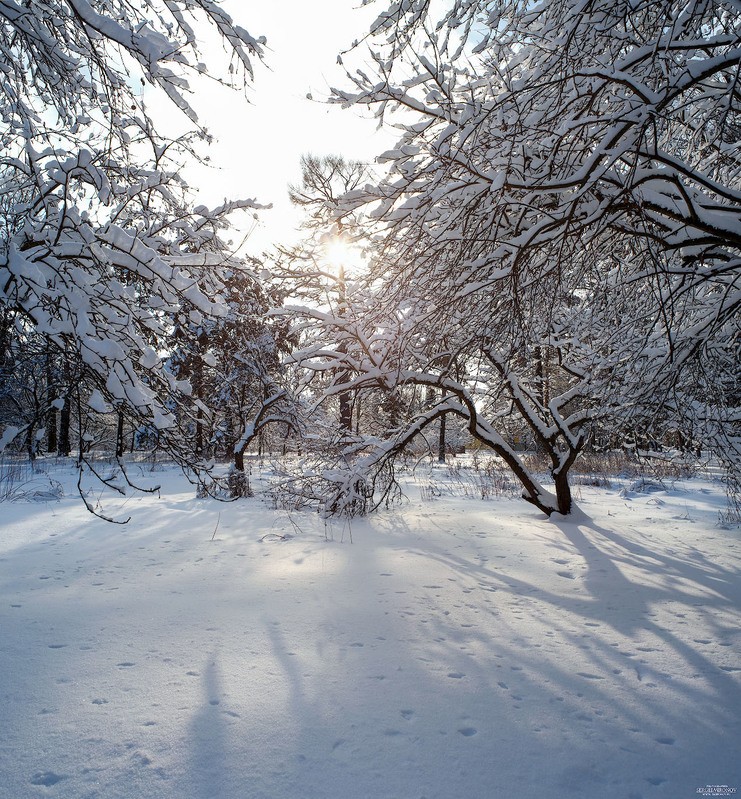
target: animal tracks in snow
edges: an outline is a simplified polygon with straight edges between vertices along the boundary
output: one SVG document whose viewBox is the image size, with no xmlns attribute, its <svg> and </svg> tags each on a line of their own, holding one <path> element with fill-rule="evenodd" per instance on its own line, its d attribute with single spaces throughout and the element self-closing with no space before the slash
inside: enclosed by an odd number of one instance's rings
<svg viewBox="0 0 741 799">
<path fill-rule="evenodd" d="M 732 712 L 739 681 L 736 562 L 720 548 L 729 537 L 710 526 L 706 539 L 665 538 L 657 523 L 615 527 L 596 502 L 606 535 L 585 525 L 561 528 L 507 503 L 471 503 L 448 514 L 442 497 L 426 521 L 410 507 L 353 522 L 353 544 L 319 540 L 308 517 L 297 514 L 299 533 L 275 546 L 255 541 L 255 530 L 272 529 L 252 516 L 264 512 L 248 501 L 223 508 L 218 543 L 209 542 L 215 525 L 208 505 L 188 498 L 154 525 L 82 534 L 79 525 L 54 547 L 33 546 L 10 555 L 0 576 L 6 589 L 0 614 L 5 666 L 31 652 L 33 669 L 6 669 L 13 690 L 0 715 L 11 737 L 2 744 L 0 799 L 33 796 L 239 796 L 252 779 L 265 796 L 406 796 L 586 796 L 625 799 L 677 796 L 703 757 L 712 767 L 726 757 L 740 730 Z"/>
<path fill-rule="evenodd" d="M 67 779 L 67 775 L 59 774 L 52 771 L 45 771 L 43 772 L 36 772 L 30 780 L 31 785 L 47 787 L 52 787 L 63 780 Z"/>
</svg>

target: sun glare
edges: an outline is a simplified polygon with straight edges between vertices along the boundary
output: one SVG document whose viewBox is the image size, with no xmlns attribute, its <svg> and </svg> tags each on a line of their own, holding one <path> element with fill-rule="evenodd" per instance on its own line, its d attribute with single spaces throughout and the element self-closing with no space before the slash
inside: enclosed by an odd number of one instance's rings
<svg viewBox="0 0 741 799">
<path fill-rule="evenodd" d="M 336 270 L 341 267 L 348 268 L 352 268 L 360 266 L 363 262 L 361 249 L 356 246 L 338 238 L 334 238 L 324 244 L 324 257 L 328 265 Z"/>
</svg>

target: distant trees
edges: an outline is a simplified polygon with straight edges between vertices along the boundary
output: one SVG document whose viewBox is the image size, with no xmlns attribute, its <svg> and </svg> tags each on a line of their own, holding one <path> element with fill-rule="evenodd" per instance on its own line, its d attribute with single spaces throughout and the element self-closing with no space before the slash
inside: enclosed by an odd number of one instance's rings
<svg viewBox="0 0 741 799">
<path fill-rule="evenodd" d="M 178 168 L 186 159 L 199 157 L 198 138 L 207 138 L 190 101 L 189 77 L 206 72 L 198 48 L 208 29 L 224 44 L 228 63 L 213 65 L 209 76 L 239 87 L 252 78 L 252 59 L 262 55 L 262 44 L 234 23 L 218 3 L 207 0 L 176 0 L 162 4 L 147 0 L 135 7 L 123 0 L 43 0 L 24 4 L 10 0 L 0 4 L 0 53 L 3 77 L 0 93 L 0 301 L 4 366 L 14 368 L 38 351 L 40 360 L 33 363 L 37 411 L 11 414 L 6 403 L 4 445 L 16 435 L 31 435 L 65 408 L 71 388 L 90 413 L 113 409 L 136 425 L 152 429 L 162 445 L 181 462 L 199 470 L 204 464 L 183 434 L 198 422 L 199 407 L 188 400 L 196 389 L 188 379 L 179 379 L 167 365 L 167 343 L 174 325 L 180 327 L 180 351 L 199 348 L 198 320 L 226 318 L 230 313 L 221 292 L 233 272 L 222 268 L 231 251 L 223 236 L 233 212 L 256 207 L 253 201 L 236 200 L 214 209 L 193 208 Z M 160 102 L 163 95 L 193 123 L 196 131 L 173 142 L 159 135 L 144 100 L 153 91 Z M 63 359 L 67 376 L 50 366 Z"/>
<path fill-rule="evenodd" d="M 524 497 L 547 514 L 572 510 L 568 472 L 596 429 L 617 436 L 629 428 L 660 436 L 674 429 L 686 432 L 698 446 L 712 447 L 737 468 L 741 458 L 738 364 L 741 233 L 741 84 L 741 20 L 738 3 L 664 0 L 520 3 L 461 0 L 446 5 L 435 19 L 433 3 L 395 3 L 379 15 L 371 30 L 373 68 L 348 73 L 355 88 L 334 93 L 337 103 L 369 107 L 404 130 L 398 146 L 381 157 L 390 167 L 383 182 L 351 190 L 340 203 L 346 214 L 365 214 L 367 232 L 378 248 L 356 303 L 333 315 L 307 312 L 339 346 L 309 349 L 302 354 L 306 367 L 353 374 L 352 391 L 425 386 L 437 391 L 437 401 L 400 426 L 392 436 L 356 442 L 352 477 L 334 483 L 350 495 L 362 479 L 374 483 L 415 435 L 445 414 L 465 419 L 469 432 L 504 459 L 522 484 Z M 552 488 L 543 487 L 512 446 L 511 428 L 518 423 L 550 461 Z"/>
<path fill-rule="evenodd" d="M 281 357 L 290 349 L 286 323 L 280 318 L 266 319 L 267 311 L 282 304 L 282 296 L 275 288 L 269 290 L 260 278 L 261 266 L 257 261 L 245 259 L 223 266 L 222 293 L 227 311 L 223 316 L 210 318 L 197 314 L 174 326 L 170 348 L 169 368 L 178 379 L 187 379 L 192 388 L 191 395 L 182 403 L 192 406 L 188 439 L 196 455 L 209 458 L 225 456 L 232 460 L 237 471 L 244 471 L 245 431 L 264 410 L 264 404 L 280 390 Z"/>
</svg>

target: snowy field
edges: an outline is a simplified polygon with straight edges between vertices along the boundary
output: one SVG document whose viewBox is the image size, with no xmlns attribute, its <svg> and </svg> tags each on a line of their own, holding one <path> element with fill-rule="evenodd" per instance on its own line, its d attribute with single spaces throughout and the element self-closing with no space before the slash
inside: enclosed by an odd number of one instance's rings
<svg viewBox="0 0 741 799">
<path fill-rule="evenodd" d="M 202 499 L 172 470 L 143 476 L 164 483 L 162 497 L 134 495 L 106 505 L 107 512 L 134 516 L 127 526 L 110 525 L 91 516 L 76 496 L 71 472 L 53 475 L 67 484 L 61 501 L 0 504 L 0 798 L 5 799 L 423 799 L 676 799 L 741 792 L 741 531 L 717 524 L 725 499 L 720 484 L 696 478 L 642 494 L 615 480 L 609 488 L 579 487 L 580 516 L 552 521 L 516 498 L 474 499 L 445 484 L 445 469 L 408 483 L 408 503 L 346 527 L 324 524 L 315 514 L 275 511 L 260 497 L 226 505 Z"/>
</svg>

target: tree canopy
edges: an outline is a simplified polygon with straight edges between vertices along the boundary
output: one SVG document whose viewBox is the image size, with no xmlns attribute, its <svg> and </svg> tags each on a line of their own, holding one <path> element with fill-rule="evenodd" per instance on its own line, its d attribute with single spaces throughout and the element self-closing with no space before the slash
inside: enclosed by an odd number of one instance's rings
<svg viewBox="0 0 741 799">
<path fill-rule="evenodd" d="M 373 313 L 358 310 L 318 321 L 357 343 L 331 354 L 307 348 L 306 361 L 336 369 L 338 358 L 356 378 L 356 386 L 428 385 L 441 390 L 438 402 L 382 443 L 366 441 L 365 467 L 387 463 L 418 431 L 445 413 L 466 419 L 471 433 L 503 457 L 523 483 L 523 496 L 546 512 L 571 510 L 568 470 L 591 436 L 618 436 L 637 429 L 647 438 L 691 428 L 698 446 L 712 446 L 730 461 L 739 462 L 738 317 L 741 242 L 740 59 L 740 8 L 734 2 L 589 2 L 561 0 L 530 4 L 460 0 L 441 8 L 429 2 L 395 3 L 379 15 L 370 32 L 373 68 L 347 74 L 354 86 L 334 91 L 336 103 L 373 108 L 379 119 L 399 125 L 403 134 L 397 146 L 380 158 L 390 166 L 385 180 L 344 195 L 345 213 L 366 213 L 368 235 L 381 242 L 366 285 Z M 555 497 L 526 468 L 511 443 L 517 425 L 550 457 Z"/>
<path fill-rule="evenodd" d="M 0 5 L 0 49 L 3 77 L 0 95 L 0 298 L 3 308 L 2 364 L 11 369 L 19 350 L 10 344 L 38 337 L 65 361 L 64 377 L 56 379 L 43 401 L 49 410 L 68 404 L 73 387 L 85 386 L 82 404 L 95 413 L 113 409 L 152 429 L 174 457 L 198 467 L 188 442 L 193 416 L 203 412 L 192 403 L 193 386 L 167 366 L 167 341 L 174 324 L 189 332 L 196 347 L 201 319 L 226 317 L 230 311 L 221 294 L 226 274 L 234 276 L 234 263 L 224 233 L 235 210 L 259 208 L 253 200 L 234 199 L 216 208 L 194 207 L 180 169 L 189 159 L 201 159 L 208 135 L 198 122 L 192 79 L 210 79 L 241 89 L 252 79 L 254 59 L 261 59 L 264 45 L 235 23 L 218 3 L 211 0 L 176 0 L 162 4 L 149 0 L 135 6 L 123 0 L 42 0 L 26 3 L 4 0 Z M 181 112 L 192 132 L 173 140 L 161 134 L 146 105 L 160 105 L 163 98 Z M 207 68 L 199 48 L 214 39 L 223 43 L 221 63 L 218 48 L 209 47 Z M 22 424 L 5 427 L 4 444 L 24 429 Z M 190 346 L 182 335 L 181 349 Z"/>
<path fill-rule="evenodd" d="M 24 375 L 24 409 L 2 441 L 24 432 L 29 448 L 46 415 L 67 409 L 73 391 L 92 413 L 114 411 L 147 427 L 180 461 L 199 472 L 218 441 L 229 441 L 238 469 L 247 447 L 274 423 L 319 445 L 320 463 L 304 474 L 310 495 L 334 511 L 357 512 L 395 494 L 394 460 L 426 430 L 452 417 L 511 467 L 527 500 L 547 514 L 572 510 L 569 472 L 585 447 L 660 442 L 713 451 L 739 479 L 741 459 L 741 394 L 738 375 L 741 244 L 741 7 L 736 0 L 559 0 L 525 4 L 518 0 L 374 1 L 380 12 L 363 41 L 369 63 L 347 73 L 346 86 L 333 89 L 332 102 L 367 110 L 400 130 L 398 145 L 378 158 L 383 174 L 341 157 L 304 157 L 302 185 L 289 188 L 291 200 L 307 209 L 307 239 L 297 247 L 280 246 L 270 287 L 259 264 L 235 258 L 223 236 L 233 212 L 257 207 L 250 199 L 194 209 L 178 168 L 209 138 L 198 120 L 191 78 L 205 75 L 238 87 L 249 82 L 264 45 L 233 22 L 216 0 L 147 0 L 135 11 L 123 0 L 0 1 L 0 43 L 5 61 L 0 103 L 0 226 L 0 370 Z M 363 243 L 370 268 L 353 276 L 325 262 L 325 244 L 338 238 Z M 194 126 L 175 142 L 160 135 L 145 102 L 163 95 Z M 198 50 L 208 31 L 225 45 L 226 61 L 208 71 Z M 523 447 L 546 456 L 550 472 L 545 482 L 522 454 Z M 265 315 L 290 294 L 296 307 Z M 278 349 L 294 348 L 280 367 Z M 229 407 L 210 408 L 209 396 Z"/>
</svg>

